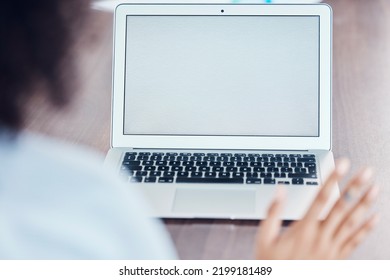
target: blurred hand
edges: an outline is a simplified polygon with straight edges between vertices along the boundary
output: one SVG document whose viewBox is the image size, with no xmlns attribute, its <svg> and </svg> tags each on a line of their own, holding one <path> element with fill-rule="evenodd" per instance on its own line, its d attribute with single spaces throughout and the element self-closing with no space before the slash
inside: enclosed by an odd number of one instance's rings
<svg viewBox="0 0 390 280">
<path fill-rule="evenodd" d="M 368 219 L 366 217 L 371 205 L 377 196 L 378 190 L 376 186 L 365 187 L 370 181 L 372 174 L 371 169 L 364 169 L 354 176 L 352 180 L 346 185 L 339 199 L 333 206 L 325 220 L 319 220 L 320 215 L 330 196 L 332 188 L 349 170 L 349 160 L 343 159 L 338 162 L 334 171 L 323 185 L 308 211 L 302 220 L 295 222 L 281 234 L 281 222 L 279 217 L 283 207 L 284 193 L 279 191 L 268 211 L 268 217 L 261 224 L 257 238 L 256 253 L 256 259 L 345 259 L 360 244 L 378 221 L 378 215 L 371 215 Z"/>
</svg>

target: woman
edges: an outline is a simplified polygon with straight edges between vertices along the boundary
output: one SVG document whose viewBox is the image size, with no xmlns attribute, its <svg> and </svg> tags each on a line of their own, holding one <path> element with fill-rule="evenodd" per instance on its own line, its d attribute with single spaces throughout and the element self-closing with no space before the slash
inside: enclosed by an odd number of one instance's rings
<svg viewBox="0 0 390 280">
<path fill-rule="evenodd" d="M 73 70 L 70 50 L 72 39 L 80 28 L 80 19 L 85 17 L 88 1 L 64 0 L 43 0 L 31 1 L 5 1 L 0 11 L 0 131 L 0 246 L 0 258 L 5 259 L 168 259 L 176 257 L 172 244 L 159 221 L 146 219 L 148 211 L 140 196 L 120 182 L 113 174 L 94 162 L 99 162 L 93 152 L 74 147 L 23 131 L 25 104 L 38 91 L 50 99 L 55 106 L 64 106 L 69 98 L 70 83 Z M 256 259 L 313 259 L 346 258 L 377 222 L 377 216 L 363 219 L 377 194 L 377 187 L 365 187 L 371 179 L 371 169 L 364 169 L 347 184 L 341 197 L 324 221 L 317 220 L 328 198 L 330 187 L 347 173 L 349 166 L 348 160 L 341 160 L 325 184 L 303 220 L 295 223 L 281 234 L 278 217 L 283 205 L 283 193 L 279 193 L 270 207 L 267 220 L 262 222 L 255 247 Z"/>
</svg>

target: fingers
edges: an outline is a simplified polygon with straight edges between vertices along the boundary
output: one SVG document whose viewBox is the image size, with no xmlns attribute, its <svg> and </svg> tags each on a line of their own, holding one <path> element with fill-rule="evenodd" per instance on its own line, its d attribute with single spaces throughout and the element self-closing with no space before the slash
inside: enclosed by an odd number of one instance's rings
<svg viewBox="0 0 390 280">
<path fill-rule="evenodd" d="M 333 188 L 336 183 L 348 172 L 350 164 L 348 159 L 342 159 L 337 162 L 335 170 L 331 174 L 323 185 L 305 216 L 303 220 L 317 220 L 321 212 L 328 201 Z"/>
<path fill-rule="evenodd" d="M 333 207 L 327 217 L 323 224 L 324 231 L 328 232 L 329 234 L 333 234 L 336 229 L 344 218 L 346 214 L 349 209 L 349 205 L 351 205 L 351 200 L 360 196 L 360 194 L 364 185 L 368 184 L 372 176 L 373 172 L 371 168 L 365 168 L 360 172 L 355 175 L 353 179 L 349 181 L 349 182 L 344 189 L 339 199 Z"/>
<path fill-rule="evenodd" d="M 380 215 L 376 214 L 371 216 L 371 218 L 367 219 L 350 237 L 344 244 L 343 248 L 341 250 L 340 258 L 343 259 L 347 258 L 351 253 L 366 237 L 372 230 L 375 227 L 379 220 L 379 216 Z"/>
<path fill-rule="evenodd" d="M 259 231 L 258 242 L 260 246 L 265 247 L 271 245 L 278 235 L 280 230 L 281 224 L 280 216 L 285 198 L 285 194 L 283 188 L 278 188 L 276 195 L 268 210 L 267 217 L 262 223 Z"/>
<path fill-rule="evenodd" d="M 363 219 L 369 209 L 377 196 L 378 192 L 378 188 L 374 186 L 369 188 L 367 192 L 363 195 L 352 209 L 350 209 L 339 226 L 336 230 L 334 234 L 334 239 L 337 243 L 342 244 L 349 239 Z"/>
</svg>

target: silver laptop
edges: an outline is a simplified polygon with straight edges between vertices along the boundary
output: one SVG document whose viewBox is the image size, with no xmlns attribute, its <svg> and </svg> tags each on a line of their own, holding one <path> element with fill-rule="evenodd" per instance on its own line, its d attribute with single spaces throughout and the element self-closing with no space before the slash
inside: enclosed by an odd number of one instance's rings
<svg viewBox="0 0 390 280">
<path fill-rule="evenodd" d="M 263 219 L 278 186 L 287 189 L 287 201 L 282 218 L 286 220 L 301 219 L 320 187 L 335 165 L 331 149 L 331 40 L 332 28 L 330 7 L 326 5 L 233 5 L 203 4 L 195 5 L 132 4 L 118 6 L 115 14 L 111 148 L 106 159 L 106 164 L 115 165 L 119 174 L 129 182 L 129 188 L 136 188 L 145 192 L 157 217 L 197 218 Z M 332 200 L 338 198 L 338 188 L 335 184 Z"/>
</svg>

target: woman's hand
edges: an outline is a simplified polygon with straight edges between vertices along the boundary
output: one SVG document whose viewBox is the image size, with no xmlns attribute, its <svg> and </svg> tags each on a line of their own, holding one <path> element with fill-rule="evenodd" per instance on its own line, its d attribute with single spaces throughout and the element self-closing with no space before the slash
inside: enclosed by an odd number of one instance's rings
<svg viewBox="0 0 390 280">
<path fill-rule="evenodd" d="M 261 224 L 257 238 L 256 253 L 256 259 L 345 259 L 360 244 L 378 221 L 378 215 L 372 215 L 366 218 L 368 212 L 377 195 L 379 189 L 375 186 L 365 187 L 370 181 L 372 174 L 371 169 L 364 169 L 356 175 L 345 187 L 339 199 L 333 206 L 325 220 L 319 220 L 320 215 L 329 198 L 332 188 L 349 170 L 349 161 L 345 159 L 339 161 L 334 171 L 322 187 L 310 208 L 302 220 L 295 222 L 281 234 L 281 222 L 279 218 L 283 206 L 284 194 L 279 191 L 268 211 L 268 217 Z"/>
</svg>

